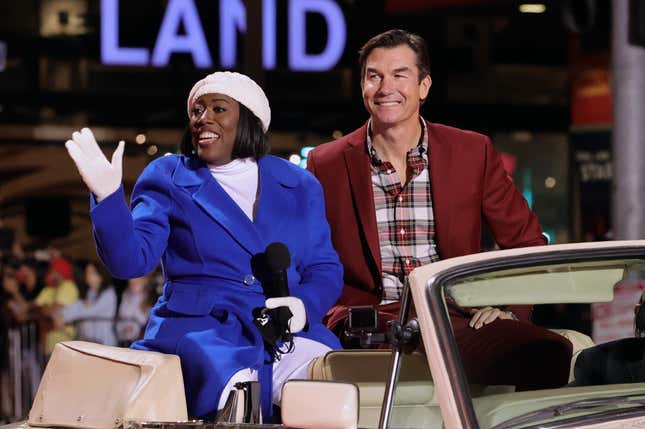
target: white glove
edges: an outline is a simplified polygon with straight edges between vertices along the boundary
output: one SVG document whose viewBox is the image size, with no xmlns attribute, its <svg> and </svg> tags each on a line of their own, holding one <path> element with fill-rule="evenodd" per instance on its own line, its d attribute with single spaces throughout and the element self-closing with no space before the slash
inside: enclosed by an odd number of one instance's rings
<svg viewBox="0 0 645 429">
<path fill-rule="evenodd" d="M 301 299 L 293 296 L 286 297 L 270 298 L 265 301 L 265 308 L 272 309 L 279 307 L 288 307 L 292 314 L 292 316 L 289 320 L 289 328 L 292 333 L 296 333 L 301 331 L 305 327 L 307 319 L 304 304 Z"/>
<path fill-rule="evenodd" d="M 68 140 L 65 145 L 70 156 L 73 160 L 83 180 L 91 192 L 95 195 L 97 202 L 99 202 L 114 192 L 120 187 L 122 180 L 122 161 L 124 149 L 124 142 L 121 141 L 112 156 L 111 163 L 104 155 L 96 141 L 92 132 L 89 128 L 84 128 L 79 132 L 72 133 L 72 140 Z"/>
</svg>

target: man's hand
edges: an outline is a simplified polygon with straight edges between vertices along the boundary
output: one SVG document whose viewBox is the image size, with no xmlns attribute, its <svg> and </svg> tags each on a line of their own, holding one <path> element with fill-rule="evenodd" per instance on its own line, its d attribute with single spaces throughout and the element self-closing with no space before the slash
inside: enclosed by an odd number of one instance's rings
<svg viewBox="0 0 645 429">
<path fill-rule="evenodd" d="M 469 323 L 469 326 L 475 329 L 479 329 L 479 328 L 492 322 L 497 319 L 512 320 L 517 320 L 517 317 L 511 312 L 504 311 L 494 307 L 485 307 L 478 309 L 471 309 L 470 312 L 473 316 Z"/>
<path fill-rule="evenodd" d="M 292 296 L 286 297 L 270 298 L 265 301 L 265 308 L 272 309 L 279 307 L 288 307 L 292 314 L 292 316 L 289 320 L 289 328 L 292 333 L 296 333 L 301 331 L 305 327 L 307 319 L 304 304 L 299 298 Z"/>
<path fill-rule="evenodd" d="M 120 141 L 118 146 L 112 156 L 111 162 L 106 158 L 96 141 L 92 132 L 89 128 L 84 128 L 79 132 L 74 132 L 71 140 L 68 140 L 65 145 L 70 156 L 74 161 L 83 180 L 92 193 L 95 195 L 97 202 L 99 202 L 114 192 L 120 187 L 122 179 L 122 161 L 124 149 L 124 142 Z"/>
</svg>

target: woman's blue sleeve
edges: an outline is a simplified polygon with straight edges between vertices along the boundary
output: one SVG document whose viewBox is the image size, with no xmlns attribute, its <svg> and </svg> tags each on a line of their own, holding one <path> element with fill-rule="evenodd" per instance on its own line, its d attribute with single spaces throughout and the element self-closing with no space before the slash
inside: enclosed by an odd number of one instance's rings
<svg viewBox="0 0 645 429">
<path fill-rule="evenodd" d="M 125 199 L 123 186 L 97 204 L 92 195 L 90 215 L 93 223 L 93 232 L 99 256 L 112 275 L 117 278 L 126 279 L 143 276 L 157 266 L 163 253 L 166 248 L 170 231 L 169 218 L 173 202 L 171 194 L 171 173 L 160 166 L 158 162 L 153 162 L 144 171 L 135 185 L 132 196 L 132 210 L 128 209 Z"/>
</svg>

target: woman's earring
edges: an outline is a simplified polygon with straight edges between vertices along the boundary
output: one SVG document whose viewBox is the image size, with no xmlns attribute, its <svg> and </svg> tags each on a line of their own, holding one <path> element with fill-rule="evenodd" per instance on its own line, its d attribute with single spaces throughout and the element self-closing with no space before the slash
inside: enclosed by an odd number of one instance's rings
<svg viewBox="0 0 645 429">
<path fill-rule="evenodd" d="M 191 155 L 195 155 L 196 154 L 196 150 L 194 149 L 191 150 Z"/>
</svg>

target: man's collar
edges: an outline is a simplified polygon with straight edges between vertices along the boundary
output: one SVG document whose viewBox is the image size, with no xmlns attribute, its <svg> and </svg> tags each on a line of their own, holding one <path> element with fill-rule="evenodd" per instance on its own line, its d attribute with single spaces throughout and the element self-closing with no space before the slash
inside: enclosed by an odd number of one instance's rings
<svg viewBox="0 0 645 429">
<path fill-rule="evenodd" d="M 373 145 L 371 127 L 372 123 L 371 118 L 367 121 L 366 140 L 366 148 L 372 164 L 376 166 L 382 164 L 382 161 L 378 155 Z M 421 125 L 422 131 L 421 135 L 416 147 L 419 151 L 419 154 L 427 160 L 428 146 L 428 139 L 429 139 L 426 120 L 419 114 L 419 121 Z"/>
</svg>

